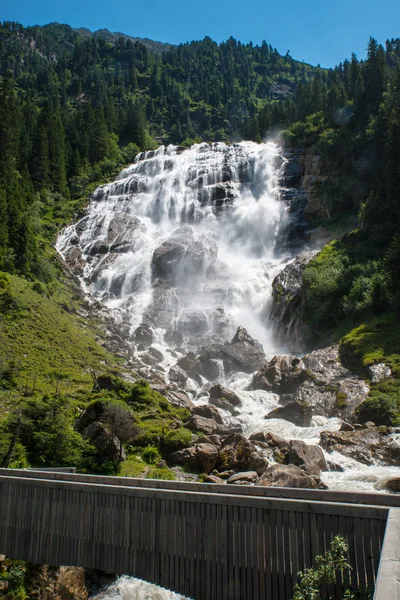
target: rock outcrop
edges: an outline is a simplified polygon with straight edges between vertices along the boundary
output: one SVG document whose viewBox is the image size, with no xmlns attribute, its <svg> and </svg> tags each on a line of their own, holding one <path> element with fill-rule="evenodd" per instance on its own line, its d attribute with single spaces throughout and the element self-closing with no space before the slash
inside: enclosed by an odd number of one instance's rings
<svg viewBox="0 0 400 600">
<path fill-rule="evenodd" d="M 296 402 L 302 405 L 311 407 L 313 415 L 320 415 L 328 417 L 339 416 L 345 419 L 352 419 L 357 408 L 367 397 L 369 389 L 366 383 L 355 376 L 341 364 L 339 357 L 339 350 L 338 345 L 318 350 L 300 358 L 288 355 L 275 357 L 253 376 L 252 389 L 262 389 L 276 393 L 280 395 L 280 403 L 284 406 Z"/>
<path fill-rule="evenodd" d="M 189 470 L 202 473 L 202 472 L 209 473 L 214 469 L 218 459 L 218 449 L 215 445 L 208 443 L 199 443 L 187 448 L 175 452 L 171 457 L 171 462 L 175 464 L 182 465 Z"/>
<path fill-rule="evenodd" d="M 311 333 L 302 316 L 302 308 L 301 304 L 302 296 L 302 275 L 305 268 L 309 261 L 315 256 L 316 252 L 309 251 L 301 253 L 282 270 L 275 278 L 272 283 L 272 302 L 270 314 L 270 318 L 275 336 L 283 343 L 289 344 L 293 351 L 300 352 L 304 349 L 306 340 L 310 337 Z"/>
<path fill-rule="evenodd" d="M 243 436 L 239 434 L 232 434 L 223 439 L 219 452 L 218 462 L 216 466 L 219 471 L 232 469 L 236 471 L 255 471 L 260 475 L 264 472 L 268 465 L 268 461 L 257 449 L 253 443 Z"/>
<path fill-rule="evenodd" d="M 325 488 L 318 478 L 310 476 L 297 466 L 293 465 L 274 464 L 267 469 L 256 482 L 256 485 L 267 487 L 283 487 L 306 488 L 314 489 L 321 488 Z"/>
<path fill-rule="evenodd" d="M 214 241 L 209 239 L 202 235 L 195 238 L 193 230 L 189 225 L 178 229 L 154 251 L 152 262 L 154 278 L 174 284 L 177 280 L 195 276 L 207 269 L 215 260 L 217 256 L 217 246 Z"/>
<path fill-rule="evenodd" d="M 275 419 L 277 418 L 286 420 L 300 427 L 310 427 L 312 416 L 312 407 L 306 402 L 302 402 L 294 401 L 274 409 L 264 417 L 267 419 Z"/>
<path fill-rule="evenodd" d="M 383 465 L 400 466 L 400 445 L 397 441 L 393 440 L 386 428 L 370 426 L 352 431 L 344 431 L 334 432 L 326 431 L 321 433 L 320 440 L 320 445 L 329 452 L 336 451 L 348 457 L 367 465 L 379 464 Z"/>
</svg>

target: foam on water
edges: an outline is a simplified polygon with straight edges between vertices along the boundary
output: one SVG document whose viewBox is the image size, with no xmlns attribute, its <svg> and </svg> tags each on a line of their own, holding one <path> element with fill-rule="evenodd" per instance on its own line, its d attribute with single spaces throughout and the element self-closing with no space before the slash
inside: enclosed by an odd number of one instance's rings
<svg viewBox="0 0 400 600">
<path fill-rule="evenodd" d="M 189 600 L 185 597 L 181 596 L 157 586 L 152 585 L 144 581 L 130 577 L 124 576 L 118 578 L 116 582 L 108 586 L 95 596 L 95 600 Z"/>
</svg>

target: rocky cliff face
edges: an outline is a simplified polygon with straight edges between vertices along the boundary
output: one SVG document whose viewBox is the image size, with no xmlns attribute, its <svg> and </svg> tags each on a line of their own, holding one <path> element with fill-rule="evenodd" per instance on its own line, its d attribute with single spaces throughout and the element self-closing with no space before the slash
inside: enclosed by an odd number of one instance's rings
<svg viewBox="0 0 400 600">
<path fill-rule="evenodd" d="M 306 342 L 310 335 L 309 329 L 302 317 L 302 276 L 304 269 L 308 263 L 315 255 L 317 251 L 308 251 L 300 254 L 283 269 L 274 279 L 272 283 L 272 300 L 270 316 L 275 337 L 284 345 L 288 346 L 295 352 L 300 352 L 305 348 Z"/>
</svg>

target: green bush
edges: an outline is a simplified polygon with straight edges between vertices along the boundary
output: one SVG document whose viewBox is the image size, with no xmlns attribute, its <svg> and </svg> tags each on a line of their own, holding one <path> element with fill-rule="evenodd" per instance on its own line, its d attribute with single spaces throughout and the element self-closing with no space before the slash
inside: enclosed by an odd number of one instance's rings
<svg viewBox="0 0 400 600">
<path fill-rule="evenodd" d="M 170 430 L 165 434 L 163 442 L 164 444 L 164 448 L 167 453 L 171 453 L 177 450 L 187 447 L 191 444 L 192 436 L 191 431 L 185 428 L 181 427 L 179 428 Z"/>
<path fill-rule="evenodd" d="M 142 457 L 145 462 L 149 464 L 155 464 L 159 462 L 161 458 L 160 454 L 157 448 L 153 446 L 147 446 L 142 453 Z"/>
<path fill-rule="evenodd" d="M 349 547 L 344 538 L 340 536 L 337 536 L 332 540 L 330 550 L 323 555 L 315 557 L 316 568 L 308 568 L 303 571 L 298 573 L 299 581 L 295 586 L 294 593 L 292 600 L 322 600 L 321 587 L 325 585 L 336 583 L 337 577 L 341 578 L 345 571 L 349 571 L 351 567 L 348 562 L 348 553 Z M 356 597 L 348 590 L 344 592 L 343 600 L 352 600 Z"/>
</svg>

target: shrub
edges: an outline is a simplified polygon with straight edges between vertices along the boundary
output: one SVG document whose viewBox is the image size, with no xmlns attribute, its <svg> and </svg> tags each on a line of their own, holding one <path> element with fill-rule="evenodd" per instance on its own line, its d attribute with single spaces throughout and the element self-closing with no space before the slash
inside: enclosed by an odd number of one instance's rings
<svg viewBox="0 0 400 600">
<path fill-rule="evenodd" d="M 155 464 L 159 462 L 161 458 L 160 454 L 157 448 L 153 446 L 147 446 L 142 453 L 142 457 L 145 462 L 149 464 Z"/>
<path fill-rule="evenodd" d="M 175 451 L 189 446 L 192 440 L 192 432 L 185 428 L 182 427 L 168 431 L 165 435 L 163 441 L 164 443 L 164 448 L 166 452 L 171 453 Z"/>
<path fill-rule="evenodd" d="M 340 536 L 337 536 L 332 540 L 330 550 L 325 553 L 326 554 L 315 557 L 316 568 L 308 568 L 303 571 L 298 573 L 299 581 L 295 586 L 294 593 L 292 600 L 321 600 L 321 586 L 336 583 L 337 577 L 341 577 L 343 573 L 351 568 L 347 559 L 349 547 L 344 538 Z M 343 594 L 343 600 L 351 600 L 356 597 L 348 590 Z"/>
</svg>

